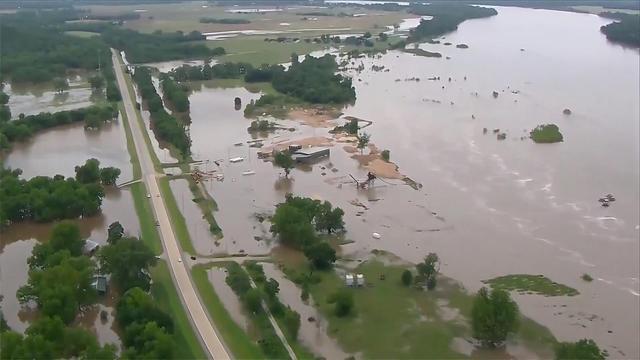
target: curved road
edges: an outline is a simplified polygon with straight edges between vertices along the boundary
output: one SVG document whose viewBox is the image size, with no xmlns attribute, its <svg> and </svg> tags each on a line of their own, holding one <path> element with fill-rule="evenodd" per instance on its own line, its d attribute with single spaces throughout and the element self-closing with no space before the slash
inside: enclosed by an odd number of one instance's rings
<svg viewBox="0 0 640 360">
<path fill-rule="evenodd" d="M 186 308 L 197 333 L 204 344 L 209 356 L 215 359 L 231 359 L 230 354 L 223 344 L 198 296 L 189 276 L 186 265 L 181 259 L 181 252 L 177 243 L 165 205 L 157 183 L 157 175 L 144 139 L 144 131 L 141 127 L 125 80 L 121 62 L 116 50 L 112 49 L 112 57 L 117 81 L 122 95 L 124 106 L 132 133 L 136 151 L 140 162 L 142 173 L 142 179 L 146 185 L 151 198 L 152 207 L 159 223 L 160 235 L 174 282 Z"/>
</svg>

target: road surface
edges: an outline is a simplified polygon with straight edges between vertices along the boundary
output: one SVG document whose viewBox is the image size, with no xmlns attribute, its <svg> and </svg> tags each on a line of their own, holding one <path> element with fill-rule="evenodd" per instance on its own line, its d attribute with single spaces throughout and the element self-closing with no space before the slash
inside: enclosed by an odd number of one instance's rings
<svg viewBox="0 0 640 360">
<path fill-rule="evenodd" d="M 174 282 L 190 317 L 194 328 L 204 344 L 209 357 L 216 359 L 231 359 L 230 354 L 224 346 L 196 292 L 185 264 L 181 258 L 181 253 L 174 234 L 171 221 L 169 217 L 159 189 L 157 176 L 152 159 L 144 139 L 144 130 L 138 120 L 124 76 L 121 62 L 116 50 L 112 49 L 112 55 L 117 81 L 122 95 L 124 107 L 129 120 L 129 124 L 142 172 L 142 179 L 147 187 L 154 213 L 159 224 L 160 235 L 165 253 Z"/>
</svg>

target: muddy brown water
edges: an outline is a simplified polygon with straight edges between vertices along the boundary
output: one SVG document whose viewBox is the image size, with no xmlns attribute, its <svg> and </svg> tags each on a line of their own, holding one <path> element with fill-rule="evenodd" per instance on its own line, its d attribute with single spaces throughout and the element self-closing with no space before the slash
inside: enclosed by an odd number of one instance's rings
<svg viewBox="0 0 640 360">
<path fill-rule="evenodd" d="M 224 268 L 217 267 L 213 267 L 207 271 L 208 278 L 213 287 L 216 294 L 220 299 L 228 313 L 236 324 L 240 326 L 243 330 L 248 331 L 250 330 L 250 321 L 243 309 L 239 298 L 227 284 L 226 281 L 227 273 Z"/>
<path fill-rule="evenodd" d="M 271 213 L 287 192 L 328 200 L 346 211 L 347 237 L 355 243 L 343 246 L 344 255 L 365 254 L 374 249 L 384 249 L 414 263 L 430 252 L 437 252 L 444 261 L 442 271 L 475 292 L 482 285 L 481 280 L 512 273 L 542 274 L 580 290 L 580 296 L 553 298 L 532 295 L 516 296 L 524 314 L 550 328 L 561 341 L 592 338 L 617 357 L 639 358 L 640 312 L 638 304 L 640 293 L 639 196 L 639 52 L 608 42 L 598 29 L 609 21 L 592 15 L 516 8 L 498 8 L 499 16 L 462 23 L 458 31 L 444 36 L 448 42 L 469 44 L 469 49 L 424 44 L 420 47 L 451 57 L 436 59 L 391 52 L 376 59 L 359 59 L 367 70 L 352 74 L 358 95 L 355 105 L 346 109 L 344 113 L 375 122 L 367 129 L 378 148 L 391 150 L 391 158 L 403 172 L 425 186 L 418 191 L 396 181 L 377 181 L 371 190 L 358 190 L 349 182 L 348 173 L 362 179 L 367 173 L 338 145 L 332 147 L 330 160 L 294 170 L 287 180 L 279 169 L 256 158 L 256 149 L 247 147 L 249 121 L 233 108 L 233 97 L 240 96 L 244 104 L 257 96 L 242 89 L 202 89 L 191 94 L 191 133 L 195 158 L 221 161 L 224 182 L 210 181 L 206 186 L 221 208 L 216 216 L 225 235 L 222 242 L 229 252 L 254 251 L 257 235 L 255 213 Z M 566 140 L 558 144 L 536 144 L 525 138 L 531 128 L 543 123 L 557 123 Z M 327 130 L 279 121 L 296 127 L 296 132 L 278 131 L 265 142 L 325 135 Z M 602 208 L 597 199 L 610 192 L 618 199 L 608 208 Z M 499 128 L 508 138 L 499 142 L 491 131 Z M 368 71 L 374 65 L 384 65 L 390 72 Z M 579 277 L 588 272 L 596 281 L 587 284 Z M 228 163 L 228 158 L 245 157 L 244 162 Z M 563 108 L 571 108 L 573 115 L 562 115 Z M 372 232 L 381 233 L 382 239 L 373 239 Z M 256 175 L 241 175 L 246 170 L 256 171 Z M 570 311 L 557 314 L 564 304 Z M 367 207 L 351 205 L 355 199 Z M 416 76 L 422 81 L 403 81 Z M 435 76 L 441 81 L 426 80 Z"/>
<path fill-rule="evenodd" d="M 105 96 L 103 91 L 92 91 L 88 82 L 89 74 L 83 73 L 75 75 L 69 77 L 68 80 L 70 88 L 59 94 L 55 90 L 51 83 L 32 85 L 34 84 L 6 84 L 3 91 L 10 96 L 8 105 L 11 111 L 13 118 L 17 118 L 20 113 L 27 115 L 33 115 L 42 112 L 54 112 L 66 110 L 70 110 L 89 106 L 96 102 L 104 101 Z"/>
<path fill-rule="evenodd" d="M 4 162 L 5 167 L 22 168 L 24 178 L 42 175 L 49 176 L 60 174 L 70 177 L 74 176 L 74 166 L 81 164 L 88 158 L 97 158 L 103 166 L 114 166 L 120 168 L 122 173 L 118 182 L 131 181 L 132 173 L 122 122 L 118 121 L 107 124 L 101 131 L 84 131 L 82 124 L 73 124 L 41 132 L 25 143 L 15 144 L 11 152 L 5 155 Z M 27 260 L 35 243 L 47 240 L 54 224 L 20 223 L 11 226 L 0 234 L 0 292 L 3 296 L 1 304 L 3 313 L 10 327 L 17 331 L 25 331 L 36 312 L 21 307 L 16 298 L 15 294 L 18 288 L 27 282 Z M 83 237 L 89 238 L 101 244 L 106 243 L 108 225 L 115 221 L 120 221 L 127 233 L 133 236 L 139 236 L 139 225 L 130 191 L 126 189 L 105 188 L 106 195 L 103 201 L 101 214 L 84 219 L 73 220 L 79 225 Z M 113 327 L 113 298 L 108 296 L 103 298 L 84 315 L 79 323 L 83 326 L 97 333 L 99 341 L 103 344 L 109 342 L 119 344 L 118 336 Z M 110 314 L 107 322 L 103 323 L 99 316 L 100 310 L 105 310 Z"/>
<path fill-rule="evenodd" d="M 281 271 L 277 269 L 275 265 L 271 263 L 262 263 L 266 277 L 275 279 L 279 284 L 279 291 L 278 296 L 283 303 L 289 306 L 300 315 L 301 325 L 298 336 L 302 344 L 308 347 L 316 356 L 320 356 L 327 359 L 344 359 L 350 356 L 343 351 L 334 339 L 328 336 L 327 332 L 328 322 L 313 305 L 310 298 L 310 305 L 301 300 L 301 290 L 294 283 L 287 279 Z"/>
</svg>

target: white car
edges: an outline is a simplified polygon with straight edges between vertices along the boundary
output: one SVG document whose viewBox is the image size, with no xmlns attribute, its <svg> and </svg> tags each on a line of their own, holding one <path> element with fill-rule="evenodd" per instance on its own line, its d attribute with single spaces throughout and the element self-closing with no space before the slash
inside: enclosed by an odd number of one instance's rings
<svg viewBox="0 0 640 360">
<path fill-rule="evenodd" d="M 180 258 L 182 257 L 178 258 L 178 262 L 181 263 L 182 263 L 182 258 Z"/>
<path fill-rule="evenodd" d="M 148 193 L 146 196 L 147 198 L 151 198 L 151 194 Z"/>
</svg>

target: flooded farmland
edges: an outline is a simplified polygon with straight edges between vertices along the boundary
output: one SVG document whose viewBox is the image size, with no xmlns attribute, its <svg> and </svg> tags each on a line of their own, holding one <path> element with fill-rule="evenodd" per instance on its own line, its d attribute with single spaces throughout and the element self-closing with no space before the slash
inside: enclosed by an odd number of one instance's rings
<svg viewBox="0 0 640 360">
<path fill-rule="evenodd" d="M 371 189 L 358 191 L 348 175 L 363 179 L 368 171 L 327 132 L 334 124 L 311 127 L 299 121 L 277 121 L 285 127 L 295 127 L 295 131 L 280 130 L 267 136 L 264 147 L 314 137 L 330 138 L 331 157 L 310 167 L 294 169 L 288 179 L 270 163 L 257 159 L 257 149 L 248 147 L 252 137 L 246 130 L 250 121 L 233 109 L 233 97 L 240 97 L 244 105 L 258 96 L 243 89 L 203 89 L 190 95 L 194 159 L 220 160 L 224 181 L 208 181 L 206 187 L 221 208 L 215 215 L 225 235 L 220 244 L 229 252 L 260 253 L 271 247 L 260 213 L 271 213 L 287 192 L 328 200 L 344 209 L 349 245 L 343 246 L 343 255 L 356 257 L 378 248 L 415 263 L 429 252 L 437 252 L 444 261 L 442 271 L 475 292 L 482 284 L 481 280 L 512 273 L 541 274 L 581 291 L 578 297 L 548 298 L 532 295 L 517 295 L 523 314 L 549 327 L 560 340 L 592 338 L 616 356 L 638 357 L 640 283 L 639 236 L 638 104 L 639 52 L 609 43 L 598 28 L 609 21 L 592 15 L 516 8 L 498 8 L 498 17 L 468 21 L 442 39 L 455 44 L 468 44 L 468 50 L 444 45 L 421 45 L 425 50 L 442 52 L 443 58 L 428 58 L 392 51 L 378 58 L 354 59 L 354 66 L 364 64 L 364 72 L 349 71 L 357 91 L 357 102 L 344 113 L 374 122 L 367 130 L 378 149 L 388 149 L 400 172 L 424 186 L 418 191 L 396 179 L 379 179 Z M 558 144 L 535 144 L 528 139 L 528 131 L 542 123 L 557 123 L 566 140 Z M 610 192 L 618 199 L 608 208 L 601 207 L 597 199 Z M 579 278 L 585 272 L 597 280 L 589 284 Z M 494 128 L 508 135 L 501 142 L 493 133 Z M 371 71 L 373 65 L 384 66 L 389 72 Z M 242 162 L 228 163 L 232 157 L 244 157 Z M 372 238 L 372 231 L 381 234 L 381 239 Z M 572 115 L 562 115 L 565 108 L 571 109 Z M 255 171 L 255 175 L 241 175 L 247 171 Z M 602 72 L 603 63 L 612 69 Z"/>
<path fill-rule="evenodd" d="M 117 182 L 121 183 L 132 179 L 132 172 L 126 147 L 123 125 L 120 120 L 107 124 L 99 131 L 85 131 L 81 123 L 59 127 L 41 132 L 25 143 L 17 143 L 3 158 L 4 166 L 23 169 L 23 178 L 61 174 L 68 177 L 74 177 L 74 166 L 83 164 L 89 158 L 99 159 L 102 166 L 116 166 L 123 172 Z M 2 299 L 1 306 L 8 325 L 16 331 L 25 331 L 33 317 L 33 313 L 19 304 L 15 295 L 18 288 L 27 282 L 27 259 L 36 243 L 48 240 L 53 224 L 21 223 L 12 225 L 0 235 L 0 279 Z M 101 214 L 87 218 L 73 221 L 79 225 L 82 236 L 102 244 L 106 243 L 107 228 L 113 221 L 120 221 L 126 232 L 132 236 L 139 236 L 139 226 L 130 191 L 126 188 L 120 189 L 106 188 Z M 103 344 L 109 342 L 119 344 L 118 336 L 113 327 L 113 295 L 107 294 L 77 320 L 81 325 L 97 333 L 99 341 Z M 109 314 L 104 322 L 99 315 L 104 310 Z"/>
</svg>

